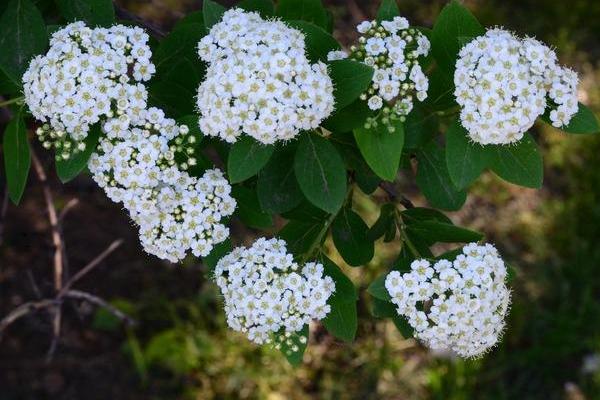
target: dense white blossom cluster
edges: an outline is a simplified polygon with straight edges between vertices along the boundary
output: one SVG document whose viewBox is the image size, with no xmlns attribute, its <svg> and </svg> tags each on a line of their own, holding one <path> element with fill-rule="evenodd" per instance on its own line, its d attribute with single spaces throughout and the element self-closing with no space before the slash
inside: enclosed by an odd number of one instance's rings
<svg viewBox="0 0 600 400">
<path fill-rule="evenodd" d="M 323 120 L 330 115 L 334 108 L 333 86 L 324 63 L 311 64 L 305 53 L 304 34 L 277 20 L 263 20 L 258 13 L 232 9 L 225 13 L 221 22 L 212 27 L 209 34 L 199 42 L 198 51 L 201 59 L 209 64 L 206 76 L 198 91 L 197 105 L 200 116 L 199 126 L 204 134 L 219 137 L 228 142 L 233 143 L 244 133 L 265 144 L 288 140 L 296 136 L 300 131 L 317 128 Z"/>
<path fill-rule="evenodd" d="M 328 54 L 329 61 L 348 58 L 361 62 L 375 69 L 371 85 L 366 93 L 362 94 L 361 99 L 365 100 L 371 110 L 377 111 L 382 110 L 385 124 L 388 119 L 403 119 L 413 108 L 414 96 L 420 101 L 426 100 L 429 82 L 418 62 L 419 57 L 428 55 L 430 48 L 430 42 L 418 29 L 410 28 L 408 20 L 403 17 L 396 17 L 390 21 L 364 21 L 358 25 L 357 30 L 361 35 L 358 41 L 358 45 L 352 46 L 350 55 L 343 51 L 333 51 Z"/>
<path fill-rule="evenodd" d="M 510 301 L 510 293 L 505 284 L 507 270 L 495 247 L 489 244 L 482 246 L 473 243 L 463 247 L 463 253 L 453 261 L 441 260 L 433 264 L 426 260 L 415 260 L 411 265 L 411 271 L 403 274 L 398 271 L 391 271 L 385 279 L 385 286 L 391 297 L 391 301 L 397 306 L 397 312 L 408 319 L 409 324 L 415 329 L 415 337 L 421 340 L 429 347 L 436 350 L 451 350 L 463 357 L 474 357 L 482 354 L 496 344 L 504 327 L 504 321 Z"/>
<path fill-rule="evenodd" d="M 46 123 L 37 133 L 45 148 L 56 147 L 57 156 L 66 159 L 74 152 L 86 149 L 83 141 L 87 136 L 90 126 L 106 118 L 125 114 L 134 121 L 146 107 L 148 93 L 142 82 L 149 80 L 156 69 L 151 60 L 151 51 L 148 45 L 148 36 L 142 28 L 117 25 L 107 28 L 89 28 L 82 22 L 74 22 L 52 34 L 49 52 L 33 59 L 23 77 L 25 100 L 31 112 L 37 119 Z"/>
<path fill-rule="evenodd" d="M 538 40 L 531 38 L 520 38 L 507 31 L 500 29 L 491 29 L 484 35 L 476 38 L 461 49 L 454 76 L 456 100 L 462 108 L 460 118 L 471 139 L 479 144 L 506 144 L 519 141 L 539 116 L 543 114 L 548 105 L 550 109 L 550 118 L 555 128 L 567 125 L 578 110 L 577 91 L 578 75 L 570 69 L 558 65 L 555 52 Z M 547 102 L 548 96 L 552 102 Z"/>
<path fill-rule="evenodd" d="M 193 177 L 179 168 L 176 159 L 179 138 L 188 134 L 189 130 L 186 125 L 178 126 L 174 120 L 166 118 L 160 109 L 150 108 L 141 112 L 135 122 L 126 115 L 107 120 L 102 129 L 105 134 L 91 158 L 88 165 L 95 181 L 104 189 L 111 200 L 124 204 L 133 220 L 139 226 L 140 240 L 146 252 L 174 262 L 183 259 L 190 250 L 196 256 L 207 256 L 215 245 L 223 241 L 229 236 L 229 229 L 220 221 L 234 212 L 236 202 L 230 195 L 231 187 L 221 171 L 216 169 L 206 171 L 201 178 Z"/>
<path fill-rule="evenodd" d="M 288 333 L 298 332 L 313 319 L 323 319 L 330 311 L 330 306 L 326 303 L 335 290 L 335 284 L 331 277 L 324 275 L 324 269 L 322 264 L 311 262 L 301 266 L 293 260 L 293 256 L 287 252 L 286 244 L 283 240 L 259 238 L 250 248 L 238 247 L 219 261 L 215 270 L 216 281 L 224 297 L 227 322 L 232 329 L 247 334 L 250 340 L 259 344 L 272 343 L 272 335 L 281 331 Z"/>
</svg>

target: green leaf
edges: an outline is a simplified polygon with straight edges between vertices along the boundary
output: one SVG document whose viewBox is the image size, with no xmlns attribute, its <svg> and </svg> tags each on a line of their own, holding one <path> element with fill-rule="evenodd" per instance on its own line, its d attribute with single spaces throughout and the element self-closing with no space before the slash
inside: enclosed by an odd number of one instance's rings
<svg viewBox="0 0 600 400">
<path fill-rule="evenodd" d="M 453 79 L 453 75 L 439 66 L 437 66 L 429 75 L 429 85 L 428 96 L 424 103 L 427 106 L 435 111 L 440 111 L 449 109 L 458 106 L 454 95 L 455 87 Z"/>
<path fill-rule="evenodd" d="M 302 191 L 308 200 L 318 207 L 330 213 L 336 213 L 344 202 L 346 191 L 346 170 L 341 157 L 336 149 L 329 141 L 314 133 L 308 132 L 300 138 L 294 161 L 294 168 L 297 180 Z"/>
<path fill-rule="evenodd" d="M 394 324 L 404 338 L 409 339 L 407 338 L 412 338 L 414 334 L 414 329 L 410 325 L 406 319 L 405 317 L 401 316 L 396 313 L 397 314 L 392 317 L 392 320 Z"/>
<path fill-rule="evenodd" d="M 4 133 L 3 143 L 4 159 L 7 183 L 7 188 L 9 196 L 13 203 L 18 204 L 24 191 L 26 185 L 31 163 L 31 157 L 25 124 L 20 112 L 8 125 Z"/>
<path fill-rule="evenodd" d="M 337 110 L 342 109 L 348 106 L 358 99 L 360 95 L 369 88 L 374 72 L 372 68 L 362 63 L 352 60 L 347 59 L 343 60 L 336 60 L 329 63 L 329 72 L 334 85 L 335 109 Z"/>
<path fill-rule="evenodd" d="M 299 206 L 287 212 L 280 215 L 287 220 L 294 220 L 307 222 L 310 221 L 315 221 L 321 224 L 328 216 L 328 214 L 318 208 L 314 206 L 308 201 L 303 201 Z"/>
<path fill-rule="evenodd" d="M 436 221 L 449 224 L 452 224 L 452 222 L 448 217 L 438 210 L 426 208 L 418 207 L 407 209 L 401 212 L 402 217 L 404 221 L 407 225 L 422 221 Z"/>
<path fill-rule="evenodd" d="M 295 148 L 291 146 L 288 146 L 275 152 L 268 163 L 260 172 L 258 176 L 257 187 L 257 191 L 260 204 L 263 211 L 277 214 L 285 212 L 293 209 L 300 204 L 304 197 L 298 185 L 291 162 L 293 160 Z"/>
<path fill-rule="evenodd" d="M 275 146 L 271 145 L 265 145 L 248 136 L 244 136 L 232 145 L 229 154 L 227 165 L 228 173 L 231 183 L 238 183 L 256 175 L 267 163 L 275 150 Z"/>
<path fill-rule="evenodd" d="M 380 21 L 393 20 L 393 18 L 400 15 L 400 11 L 396 2 L 396 0 L 382 0 L 382 1 L 376 16 L 377 20 Z"/>
<path fill-rule="evenodd" d="M 367 163 L 378 176 L 388 181 L 394 181 L 397 175 L 403 148 L 404 138 L 404 130 L 403 125 L 399 120 L 394 123 L 395 131 L 390 133 L 385 125 L 381 123 L 376 126 L 369 129 L 359 128 L 354 131 L 354 135 L 358 146 Z"/>
<path fill-rule="evenodd" d="M 306 49 L 307 55 L 310 61 L 315 62 L 321 61 L 326 62 L 328 53 L 333 50 L 338 50 L 341 48 L 337 40 L 322 28 L 306 21 L 290 21 L 286 24 L 297 29 L 304 33 L 305 37 Z"/>
<path fill-rule="evenodd" d="M 385 281 L 388 273 L 384 273 L 386 274 L 381 275 L 372 282 L 369 286 L 367 290 L 368 293 L 375 298 L 385 301 L 390 301 L 391 297 L 389 293 L 385 287 Z"/>
<path fill-rule="evenodd" d="M 432 35 L 432 52 L 439 65 L 452 72 L 455 68 L 455 63 L 464 38 L 471 38 L 485 34 L 485 30 L 469 10 L 460 4 L 457 0 L 453 0 L 443 8 L 434 25 Z"/>
<path fill-rule="evenodd" d="M 198 10 L 191 12 L 186 15 L 178 21 L 177 22 L 174 28 L 174 29 L 178 29 L 178 28 L 187 24 L 191 24 L 195 23 L 204 26 L 204 17 L 202 11 L 203 10 Z"/>
<path fill-rule="evenodd" d="M 272 0 L 242 0 L 237 6 L 247 11 L 251 11 L 258 12 L 263 17 L 271 17 L 275 15 L 274 5 Z"/>
<path fill-rule="evenodd" d="M 222 17 L 226 10 L 226 8 L 218 3 L 212 0 L 203 0 L 203 6 L 202 10 L 204 18 L 204 25 L 208 31 L 212 26 L 221 21 Z"/>
<path fill-rule="evenodd" d="M 309 326 L 305 325 L 301 331 L 294 333 L 285 333 L 283 330 L 275 335 L 274 336 L 274 341 L 288 361 L 293 366 L 299 366 L 302 362 L 304 353 L 308 344 Z"/>
<path fill-rule="evenodd" d="M 366 102 L 359 99 L 357 99 L 349 105 L 340 110 L 336 110 L 331 116 L 322 123 L 322 126 L 331 131 L 341 133 L 350 132 L 359 127 L 362 127 L 365 123 L 367 119 L 372 113 Z"/>
<path fill-rule="evenodd" d="M 596 117 L 592 111 L 586 106 L 579 102 L 579 110 L 572 118 L 570 122 L 566 127 L 558 128 L 565 132 L 575 134 L 591 134 L 600 132 L 600 126 Z M 551 125 L 548 113 L 541 118 L 546 122 Z"/>
<path fill-rule="evenodd" d="M 261 211 L 256 192 L 249 188 L 241 186 L 234 186 L 232 190 L 232 195 L 237 201 L 237 207 L 235 213 L 245 225 L 251 228 L 262 229 L 266 229 L 273 226 L 273 220 L 270 214 Z"/>
<path fill-rule="evenodd" d="M 366 236 L 371 240 L 376 240 L 383 236 L 391 229 L 390 226 L 394 226 L 395 230 L 395 223 L 394 214 L 396 210 L 396 206 L 391 203 L 387 203 L 382 206 L 380 212 L 379 218 L 377 220 L 369 230 Z"/>
<path fill-rule="evenodd" d="M 331 306 L 331 310 L 322 321 L 323 324 L 330 334 L 346 342 L 352 342 L 355 337 L 358 323 L 356 302 L 358 298 L 355 286 L 352 282 L 340 269 L 336 264 L 326 257 L 323 258 L 324 274 L 332 278 L 336 285 L 335 292 L 327 303 Z"/>
<path fill-rule="evenodd" d="M 44 52 L 47 46 L 48 38 L 44 21 L 40 12 L 30 0 L 11 0 L 2 16 L 0 18 L 0 67 L 4 72 L 17 86 L 22 87 L 21 78 L 28 66 L 29 62 L 34 56 Z"/>
<path fill-rule="evenodd" d="M 328 18 L 326 10 L 320 0 L 279 0 L 276 12 L 278 16 L 287 21 L 300 20 L 310 22 L 324 29 L 328 29 Z"/>
<path fill-rule="evenodd" d="M 392 318 L 397 315 L 396 306 L 392 302 L 382 300 L 378 298 L 374 297 L 372 300 L 372 307 L 371 312 L 374 317 L 379 318 Z"/>
<path fill-rule="evenodd" d="M 187 85 L 196 88 L 200 82 L 204 74 L 204 64 L 198 60 L 197 49 L 197 45 L 199 41 L 207 33 L 203 23 L 189 21 L 185 19 L 178 23 L 175 27 L 160 43 L 154 51 L 153 60 L 157 69 L 157 75 L 155 79 L 165 81 L 172 81 L 182 85 Z"/>
<path fill-rule="evenodd" d="M 0 92 L 7 97 L 18 97 L 22 95 L 20 87 L 20 83 L 14 81 L 4 72 L 0 65 Z"/>
<path fill-rule="evenodd" d="M 525 134 L 524 138 L 515 144 L 509 145 L 496 145 L 486 146 L 491 153 L 492 158 L 490 167 L 493 172 L 506 181 L 522 186 L 536 189 L 541 188 L 543 181 L 543 161 L 541 153 L 532 137 L 528 134 Z"/>
<path fill-rule="evenodd" d="M 347 301 L 358 301 L 358 293 L 354 284 L 334 262 L 327 257 L 323 256 L 320 259 L 324 267 L 324 274 L 331 277 L 334 281 L 336 286 L 336 290 L 334 296 L 338 296 Z"/>
<path fill-rule="evenodd" d="M 161 108 L 166 114 L 173 118 L 179 118 L 191 114 L 195 112 L 195 87 L 185 86 L 175 82 L 169 81 L 158 81 L 150 85 L 149 90 L 149 98 L 151 105 Z"/>
<path fill-rule="evenodd" d="M 468 187 L 484 170 L 490 162 L 489 152 L 486 151 L 484 147 L 470 140 L 467 132 L 457 118 L 446 133 L 446 161 L 449 173 L 453 183 L 457 188 L 462 189 Z"/>
<path fill-rule="evenodd" d="M 86 145 L 85 150 L 74 153 L 69 159 L 65 160 L 61 158 L 57 159 L 56 164 L 56 171 L 61 182 L 65 183 L 75 178 L 82 171 L 87 167 L 87 164 L 92 153 L 96 151 L 101 133 L 101 129 L 100 124 L 95 124 L 90 129 L 87 136 L 84 141 Z"/>
<path fill-rule="evenodd" d="M 345 262 L 352 266 L 360 266 L 366 264 L 373 258 L 374 252 L 374 246 L 373 241 L 368 238 L 367 233 L 369 228 L 359 215 L 354 212 L 348 207 L 344 207 L 334 220 L 332 226 L 332 236 L 335 245 Z"/>
<path fill-rule="evenodd" d="M 56 0 L 61 13 L 68 22 L 79 21 L 84 21 L 91 27 L 99 26 L 108 27 L 114 23 L 115 19 L 115 14 L 112 0 Z"/>
<path fill-rule="evenodd" d="M 418 149 L 424 146 L 436 136 L 438 132 L 437 119 L 431 114 L 425 112 L 424 107 L 418 103 L 414 105 L 413 109 L 406 118 L 404 125 L 405 140 L 404 145 L 404 149 Z"/>
<path fill-rule="evenodd" d="M 427 244 L 431 245 L 438 242 L 447 243 L 463 243 L 476 242 L 482 239 L 483 235 L 481 233 L 473 231 L 447 223 L 444 223 L 430 220 L 428 221 L 421 221 L 410 225 L 406 228 L 410 235 L 409 236 L 417 235 L 426 241 Z"/>
<path fill-rule="evenodd" d="M 319 236 L 324 226 L 322 221 L 302 221 L 292 220 L 285 225 L 283 229 L 279 232 L 277 236 L 286 241 L 290 252 L 299 258 L 310 250 L 312 246 L 319 238 Z"/>
<path fill-rule="evenodd" d="M 417 153 L 418 165 L 416 180 L 417 184 L 431 205 L 434 207 L 446 210 L 459 210 L 466 200 L 466 192 L 462 190 L 457 190 L 453 185 L 447 167 L 444 150 L 433 142 Z"/>
</svg>

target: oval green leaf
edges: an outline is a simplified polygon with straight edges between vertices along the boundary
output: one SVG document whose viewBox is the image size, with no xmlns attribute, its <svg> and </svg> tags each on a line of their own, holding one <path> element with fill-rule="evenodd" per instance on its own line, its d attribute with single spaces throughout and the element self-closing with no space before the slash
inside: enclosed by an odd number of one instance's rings
<svg viewBox="0 0 600 400">
<path fill-rule="evenodd" d="M 446 161 L 449 173 L 453 183 L 457 188 L 461 189 L 465 188 L 478 178 L 491 161 L 490 154 L 483 146 L 473 142 L 469 138 L 467 132 L 458 119 L 449 127 L 446 133 Z"/>
<path fill-rule="evenodd" d="M 45 23 L 41 14 L 34 4 L 29 0 L 11 0 L 0 19 L 0 67 L 13 83 L 20 87 L 22 86 L 21 78 L 28 66 L 29 62 L 34 56 L 44 52 L 48 42 L 48 38 Z"/>
<path fill-rule="evenodd" d="M 364 158 L 369 166 L 379 177 L 388 181 L 394 181 L 398 172 L 404 141 L 404 128 L 402 122 L 398 121 L 394 125 L 395 129 L 394 132 L 389 132 L 387 128 L 380 122 L 376 128 L 367 129 L 363 127 L 355 129 L 354 134 L 359 149 Z"/>
<path fill-rule="evenodd" d="M 97 147 L 101 133 L 101 129 L 99 123 L 91 127 L 84 142 L 86 146 L 85 150 L 73 154 L 69 159 L 65 160 L 61 158 L 57 159 L 56 164 L 56 171 L 61 182 L 65 183 L 75 178 L 82 171 L 86 168 L 89 159 Z"/>
<path fill-rule="evenodd" d="M 316 134 L 308 132 L 301 137 L 294 161 L 294 168 L 297 180 L 302 191 L 308 200 L 316 206 L 330 213 L 336 213 L 343 204 L 346 192 L 346 171 L 343 161 L 336 148 L 327 140 Z"/>
<path fill-rule="evenodd" d="M 374 252 L 374 245 L 372 240 L 367 235 L 369 228 L 359 215 L 346 206 L 336 217 L 332 225 L 332 236 L 335 245 L 345 262 L 352 266 L 360 266 L 368 263 L 373 258 Z"/>
<path fill-rule="evenodd" d="M 292 210 L 301 203 L 304 198 L 297 182 L 292 164 L 295 149 L 292 147 L 286 147 L 275 152 L 268 163 L 259 173 L 257 184 L 257 192 L 260 205 L 263 211 L 277 214 Z"/>
<path fill-rule="evenodd" d="M 20 113 L 8 124 L 4 133 L 3 144 L 4 160 L 6 172 L 7 186 L 9 196 L 14 204 L 18 204 L 24 191 L 26 185 L 31 163 L 31 155 L 24 121 Z"/>
<path fill-rule="evenodd" d="M 267 163 L 271 157 L 275 149 L 274 145 L 265 145 L 248 136 L 244 136 L 241 140 L 239 140 L 232 145 L 229 154 L 227 164 L 229 178 L 231 183 L 238 183 L 256 175 Z"/>
<path fill-rule="evenodd" d="M 374 72 L 373 68 L 356 61 L 347 59 L 343 60 L 336 60 L 329 63 L 329 72 L 334 85 L 335 109 L 340 110 L 348 106 L 358 99 L 361 94 L 367 90 L 371 83 Z"/>
<path fill-rule="evenodd" d="M 515 144 L 507 145 L 498 145 L 488 146 L 492 157 L 490 168 L 495 173 L 501 178 L 511 183 L 526 187 L 538 189 L 541 188 L 543 181 L 543 159 L 537 145 L 531 135 L 525 134 L 524 138 Z"/>
</svg>

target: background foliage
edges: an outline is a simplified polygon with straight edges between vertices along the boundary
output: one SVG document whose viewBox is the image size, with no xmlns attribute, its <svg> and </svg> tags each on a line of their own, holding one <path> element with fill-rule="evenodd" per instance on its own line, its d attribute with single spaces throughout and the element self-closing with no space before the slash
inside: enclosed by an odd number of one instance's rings
<svg viewBox="0 0 600 400">
<path fill-rule="evenodd" d="M 427 353 L 412 340 L 403 340 L 391 322 L 372 320 L 373 299 L 364 290 L 394 258 L 395 244 L 377 244 L 376 258 L 360 272 L 343 267 L 360 289 L 357 341 L 349 345 L 330 336 L 319 327 L 311 339 L 304 366 L 294 371 L 276 351 L 255 347 L 226 329 L 216 289 L 202 278 L 202 266 L 196 263 L 177 268 L 143 256 L 135 234 L 125 215 L 84 177 L 54 188 L 63 202 L 78 196 L 80 203 L 63 223 L 70 265 L 82 265 L 115 237 L 123 237 L 127 244 L 85 283 L 90 291 L 112 298 L 115 304 L 134 315 L 140 323 L 135 329 L 124 328 L 107 314 L 82 307 L 68 310 L 59 352 L 50 366 L 42 359 L 48 345 L 49 321 L 33 317 L 13 326 L 0 345 L 0 398 L 112 398 L 116 399 L 227 398 L 303 398 L 381 399 L 595 398 L 600 391 L 600 375 L 582 368 L 600 352 L 600 280 L 597 276 L 600 253 L 595 247 L 600 217 L 597 160 L 600 141 L 597 137 L 568 137 L 541 124 L 538 131 L 546 168 L 545 186 L 541 192 L 509 186 L 487 172 L 475 185 L 463 211 L 450 215 L 455 222 L 484 232 L 498 244 L 516 269 L 514 301 L 507 335 L 501 347 L 482 360 L 465 362 Z M 588 1 L 578 0 L 565 4 L 524 1 L 482 1 L 467 4 L 484 25 L 504 24 L 521 32 L 533 34 L 558 47 L 562 63 L 576 66 L 584 78 L 583 89 L 590 105 L 600 105 L 596 59 L 600 50 L 597 34 L 600 6 Z M 26 298 L 51 289 L 49 249 L 44 211 L 40 204 L 40 189 L 31 183 L 20 207 L 7 206 L 0 252 L 0 310 L 3 314 Z M 173 116 L 184 117 L 193 110 L 187 86 L 176 83 L 179 76 L 198 76 L 194 54 L 186 54 L 174 60 L 158 48 L 154 59 L 165 81 L 153 83 L 156 103 L 173 104 L 173 98 L 160 99 L 165 84 L 182 92 L 173 96 L 185 102 L 172 109 Z M 125 7 L 167 28 L 198 5 L 194 1 L 122 2 Z M 352 42 L 355 23 L 376 14 L 376 3 L 329 2 L 336 17 L 336 35 L 342 43 Z M 336 264 L 362 264 L 358 257 L 369 250 L 340 255 L 335 252 L 344 235 L 336 234 L 357 220 L 353 212 L 345 209 L 333 225 L 333 243 L 327 242 Z M 444 2 L 402 1 L 400 11 L 416 24 L 430 26 Z M 370 226 L 376 221 L 386 196 L 378 191 L 374 200 L 357 193 L 353 208 Z M 255 206 L 243 212 L 245 225 L 258 228 L 274 225 L 267 215 L 253 213 Z M 194 13 L 174 33 L 195 43 Z M 291 202 L 262 198 L 260 188 L 256 202 L 276 213 L 285 212 L 280 206 Z M 278 152 L 263 169 L 283 173 L 277 161 L 288 164 L 293 155 Z M 300 199 L 310 191 L 310 181 L 299 186 L 281 187 L 281 192 Z M 403 192 L 423 206 L 426 202 L 408 180 L 402 183 Z M 323 199 L 323 209 L 337 207 L 346 192 L 341 188 L 339 198 Z M 302 231 L 315 225 L 301 215 L 291 218 Z M 232 177 L 235 182 L 247 179 L 248 168 L 240 168 Z M 254 232 L 235 224 L 236 234 L 252 239 Z M 313 23 L 326 27 L 328 17 L 315 14 Z M 52 16 L 52 7 L 40 0 L 36 5 Z M 20 128 L 13 123 L 10 139 L 18 140 Z M 306 136 L 298 145 L 301 150 L 310 145 Z M 260 176 L 256 185 L 270 185 L 270 181 Z M 405 146 L 418 146 L 405 137 Z M 253 197 L 243 191 L 235 196 Z M 269 159 L 268 155 L 255 154 L 260 159 Z M 90 17 L 106 14 L 90 12 Z M 528 186 L 539 186 L 538 179 Z"/>
</svg>

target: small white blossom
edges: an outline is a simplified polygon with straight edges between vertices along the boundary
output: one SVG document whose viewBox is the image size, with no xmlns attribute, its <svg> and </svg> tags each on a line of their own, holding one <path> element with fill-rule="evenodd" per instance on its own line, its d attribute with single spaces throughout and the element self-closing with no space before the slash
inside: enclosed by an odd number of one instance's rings
<svg viewBox="0 0 600 400">
<path fill-rule="evenodd" d="M 177 167 L 178 140 L 189 133 L 187 126 L 178 126 L 174 120 L 166 118 L 160 109 L 151 108 L 141 113 L 139 121 L 134 123 L 125 116 L 108 120 L 103 125 L 104 136 L 100 141 L 97 151 L 90 159 L 88 166 L 99 186 L 104 189 L 110 199 L 123 205 L 139 228 L 140 240 L 145 251 L 164 259 L 174 262 L 181 260 L 190 252 L 196 256 L 207 256 L 216 244 L 223 242 L 229 235 L 229 230 L 220 220 L 233 214 L 237 203 L 230 195 L 231 187 L 221 171 L 217 169 L 207 171 L 198 179 Z"/>
<path fill-rule="evenodd" d="M 484 35 L 476 38 L 461 49 L 456 65 L 454 80 L 456 100 L 461 107 L 460 119 L 473 141 L 482 144 L 507 144 L 519 141 L 527 130 L 531 128 L 538 117 L 549 107 L 552 124 L 557 127 L 567 125 L 578 109 L 577 94 L 578 76 L 572 70 L 559 66 L 555 52 L 537 40 L 530 38 L 522 39 L 503 29 L 491 29 Z M 547 99 L 551 100 L 549 105 Z"/>
<path fill-rule="evenodd" d="M 136 120 L 145 108 L 148 95 L 145 87 L 141 82 L 149 80 L 156 70 L 151 61 L 151 51 L 148 45 L 148 36 L 141 28 L 116 25 L 109 28 L 89 28 L 82 22 L 74 22 L 59 30 L 52 35 L 48 52 L 33 59 L 23 77 L 25 101 L 35 118 L 48 124 L 38 133 L 45 147 L 56 147 L 58 157 L 68 158 L 72 151 L 83 150 L 82 141 L 87 137 L 90 126 L 115 114 L 126 115 L 132 120 Z"/>
<path fill-rule="evenodd" d="M 198 52 L 201 59 L 208 63 L 206 77 L 198 89 L 197 105 L 200 116 L 199 125 L 204 134 L 218 137 L 233 144 L 244 133 L 265 144 L 269 144 L 294 138 L 300 131 L 314 129 L 332 113 L 334 105 L 333 85 L 325 64 L 321 63 L 311 64 L 307 58 L 305 50 L 304 35 L 298 30 L 291 28 L 279 20 L 263 20 L 258 13 L 232 9 L 225 13 L 221 22 L 213 26 L 208 34 L 199 43 Z"/>
<path fill-rule="evenodd" d="M 313 319 L 319 320 L 325 318 L 332 308 L 327 302 L 335 290 L 335 284 L 331 277 L 324 275 L 323 264 L 310 262 L 302 266 L 294 262 L 292 255 L 287 252 L 286 244 L 284 240 L 259 238 L 250 248 L 238 247 L 218 261 L 215 271 L 215 278 L 223 296 L 228 325 L 234 330 L 245 333 L 250 340 L 258 344 L 271 343 L 273 334 L 284 332 L 289 334 L 300 331 Z"/>
<path fill-rule="evenodd" d="M 364 21 L 356 28 L 361 35 L 357 45 L 351 47 L 351 52 L 348 56 L 345 52 L 333 51 L 328 54 L 328 60 L 336 60 L 348 57 L 353 60 L 361 62 L 375 69 L 371 85 L 361 97 L 373 111 L 383 110 L 383 123 L 391 127 L 390 120 L 403 119 L 413 108 L 414 97 L 421 101 L 426 100 L 429 83 L 418 62 L 419 57 L 428 55 L 430 48 L 429 40 L 418 30 L 410 27 L 407 19 L 403 17 L 396 17 L 390 21 Z M 376 124 L 377 117 L 368 119 L 367 125 Z"/>
<path fill-rule="evenodd" d="M 385 279 L 385 286 L 400 316 L 406 317 L 415 331 L 415 336 L 433 350 L 451 350 L 463 357 L 475 357 L 481 355 L 496 344 L 504 328 L 504 322 L 510 301 L 510 293 L 505 283 L 507 272 L 505 265 L 494 246 L 472 243 L 463 247 L 463 253 L 452 262 L 445 260 L 438 260 L 433 266 L 428 260 L 415 260 L 411 265 L 411 271 L 403 274 L 398 271 L 391 271 Z"/>
</svg>

